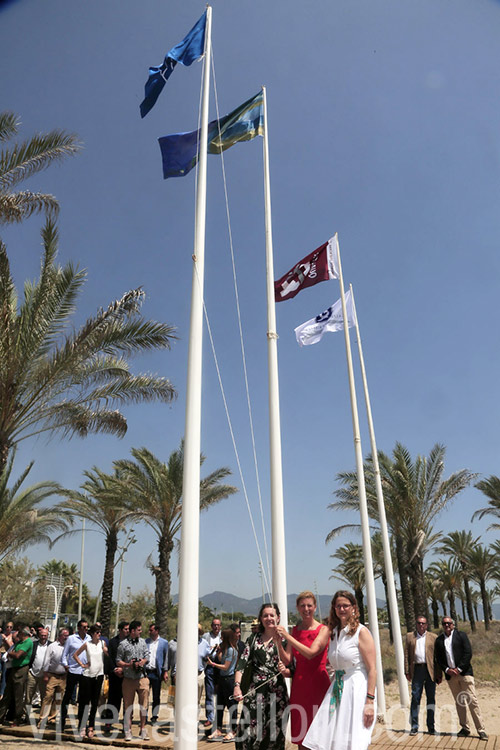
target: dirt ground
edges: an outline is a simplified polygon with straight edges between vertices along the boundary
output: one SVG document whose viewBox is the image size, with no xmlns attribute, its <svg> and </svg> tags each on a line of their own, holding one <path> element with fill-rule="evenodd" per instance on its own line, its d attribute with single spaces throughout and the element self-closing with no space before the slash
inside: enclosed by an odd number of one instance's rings
<svg viewBox="0 0 500 750">
<path fill-rule="evenodd" d="M 395 682 L 386 687 L 386 724 L 378 723 L 375 732 L 375 736 L 382 732 L 394 732 L 396 736 L 402 739 L 401 730 L 409 730 L 408 717 L 408 709 L 402 709 L 400 705 L 398 686 Z M 476 686 L 480 707 L 482 711 L 488 734 L 500 736 L 500 692 L 496 684 L 483 684 Z M 454 733 L 459 730 L 454 704 L 451 698 L 451 693 L 446 684 L 442 683 L 436 690 L 436 730 L 448 733 Z M 34 739 L 20 738 L 0 734 L 0 750 L 38 750 L 42 747 L 47 750 L 74 750 L 75 742 L 59 742 L 42 741 Z M 425 730 L 425 698 L 423 698 L 420 722 L 420 729 Z M 169 719 L 171 709 L 162 706 L 162 714 L 159 719 Z M 96 747 L 96 743 L 91 744 L 79 741 L 78 746 L 82 748 Z M 149 745 L 149 743 L 135 743 L 127 743 L 128 747 Z M 471 730 L 474 735 L 474 728 L 471 724 Z M 139 734 L 135 729 L 133 734 Z M 291 744 L 289 748 L 296 748 Z"/>
</svg>

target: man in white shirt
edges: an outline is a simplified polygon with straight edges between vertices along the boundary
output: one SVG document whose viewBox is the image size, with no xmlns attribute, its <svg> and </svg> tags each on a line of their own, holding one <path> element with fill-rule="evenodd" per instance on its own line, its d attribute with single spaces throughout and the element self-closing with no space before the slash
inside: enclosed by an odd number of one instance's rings
<svg viewBox="0 0 500 750">
<path fill-rule="evenodd" d="M 145 669 L 150 685 L 152 692 L 152 708 L 151 723 L 155 723 L 157 720 L 160 704 L 161 687 L 162 681 L 166 681 L 168 676 L 168 641 L 159 635 L 159 627 L 155 624 L 149 625 L 149 637 L 145 640 L 149 650 L 149 659 Z"/>
<path fill-rule="evenodd" d="M 48 640 L 49 630 L 41 627 L 38 631 L 38 639 L 34 639 L 33 649 L 31 657 L 27 680 L 25 701 L 26 705 L 25 707 L 26 713 L 29 717 L 34 695 L 39 690 L 41 703 L 44 700 L 46 684 L 44 680 L 43 670 L 43 666 L 47 649 L 51 642 Z"/>
<path fill-rule="evenodd" d="M 436 635 L 428 632 L 428 623 L 425 616 L 418 616 L 416 622 L 416 631 L 407 634 L 405 646 L 405 672 L 407 679 L 411 682 L 410 735 L 416 735 L 418 731 L 419 710 L 422 693 L 425 686 L 427 710 L 427 728 L 430 735 L 435 734 L 435 699 L 436 683 L 440 684 L 442 677 L 441 669 L 435 664 L 434 653 Z"/>
<path fill-rule="evenodd" d="M 58 633 L 58 640 L 48 645 L 42 669 L 45 686 L 44 698 L 41 707 L 39 721 L 40 726 L 45 720 L 49 723 L 55 723 L 58 711 L 61 704 L 66 685 L 66 670 L 61 661 L 65 644 L 69 636 L 69 632 L 67 628 L 61 628 Z"/>
<path fill-rule="evenodd" d="M 214 715 L 214 696 L 216 692 L 216 684 L 218 675 L 215 673 L 219 671 L 208 665 L 205 668 L 205 696 L 206 718 L 204 725 L 207 728 L 212 726 Z M 210 647 L 211 659 L 215 657 L 216 647 L 221 643 L 221 621 L 217 618 L 213 618 L 211 625 L 211 631 L 205 633 L 202 637 L 207 642 Z"/>
</svg>

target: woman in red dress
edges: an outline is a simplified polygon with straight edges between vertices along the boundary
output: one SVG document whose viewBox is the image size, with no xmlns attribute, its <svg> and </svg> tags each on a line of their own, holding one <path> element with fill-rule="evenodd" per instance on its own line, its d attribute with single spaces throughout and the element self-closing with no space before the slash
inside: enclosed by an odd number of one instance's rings
<svg viewBox="0 0 500 750">
<path fill-rule="evenodd" d="M 295 661 L 295 670 L 292 681 L 290 700 L 291 734 L 291 741 L 302 747 L 302 741 L 330 685 L 330 680 L 326 670 L 327 650 L 331 633 L 328 627 L 314 619 L 317 605 L 315 595 L 309 591 L 299 593 L 296 601 L 297 609 L 301 617 L 301 622 L 293 628 L 291 636 L 281 625 L 277 628 L 279 635 L 287 641 L 287 650 L 281 657 L 284 664 L 290 663 L 293 657 Z"/>
</svg>

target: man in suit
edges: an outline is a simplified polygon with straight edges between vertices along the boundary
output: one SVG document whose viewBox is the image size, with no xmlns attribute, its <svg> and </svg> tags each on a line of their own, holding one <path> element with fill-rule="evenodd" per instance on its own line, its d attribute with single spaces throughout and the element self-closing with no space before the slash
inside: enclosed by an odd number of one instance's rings
<svg viewBox="0 0 500 750">
<path fill-rule="evenodd" d="M 440 667 L 435 664 L 434 656 L 436 635 L 428 632 L 428 623 L 425 616 L 418 616 L 416 622 L 416 631 L 407 634 L 405 646 L 405 673 L 407 678 L 411 683 L 411 695 L 410 720 L 411 726 L 410 735 L 416 735 L 418 731 L 419 708 L 423 691 L 425 686 L 427 710 L 427 727 L 429 734 L 435 734 L 435 697 L 436 685 L 442 681 L 442 675 Z"/>
<path fill-rule="evenodd" d="M 472 651 L 470 642 L 466 634 L 455 629 L 454 621 L 448 615 L 442 618 L 443 633 L 437 637 L 435 647 L 435 658 L 444 673 L 449 686 L 454 698 L 459 721 L 461 728 L 457 736 L 466 737 L 470 735 L 470 728 L 467 721 L 467 704 L 470 711 L 480 739 L 484 741 L 488 739 L 477 699 L 471 663 Z"/>
<path fill-rule="evenodd" d="M 168 641 L 159 635 L 159 627 L 155 624 L 151 624 L 149 628 L 149 638 L 145 639 L 149 650 L 149 660 L 146 666 L 146 673 L 149 680 L 152 691 L 152 710 L 151 723 L 156 723 L 160 705 L 161 685 L 162 681 L 166 681 L 168 677 Z"/>
</svg>

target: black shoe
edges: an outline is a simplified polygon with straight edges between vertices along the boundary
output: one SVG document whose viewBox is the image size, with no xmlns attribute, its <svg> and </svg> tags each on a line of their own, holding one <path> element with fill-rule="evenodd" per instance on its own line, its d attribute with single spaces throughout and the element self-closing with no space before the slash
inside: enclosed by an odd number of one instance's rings
<svg viewBox="0 0 500 750">
<path fill-rule="evenodd" d="M 470 734 L 470 730 L 463 728 L 457 733 L 457 737 L 468 737 Z"/>
<path fill-rule="evenodd" d="M 409 736 L 413 736 L 417 735 L 418 731 L 418 728 L 412 728 L 409 734 L 411 735 Z"/>
<path fill-rule="evenodd" d="M 488 735 L 487 734 L 484 730 L 480 730 L 478 733 L 479 739 L 482 740 L 486 741 L 488 739 Z"/>
<path fill-rule="evenodd" d="M 428 732 L 429 735 L 435 735 L 435 730 L 433 729 L 429 729 Z"/>
</svg>

